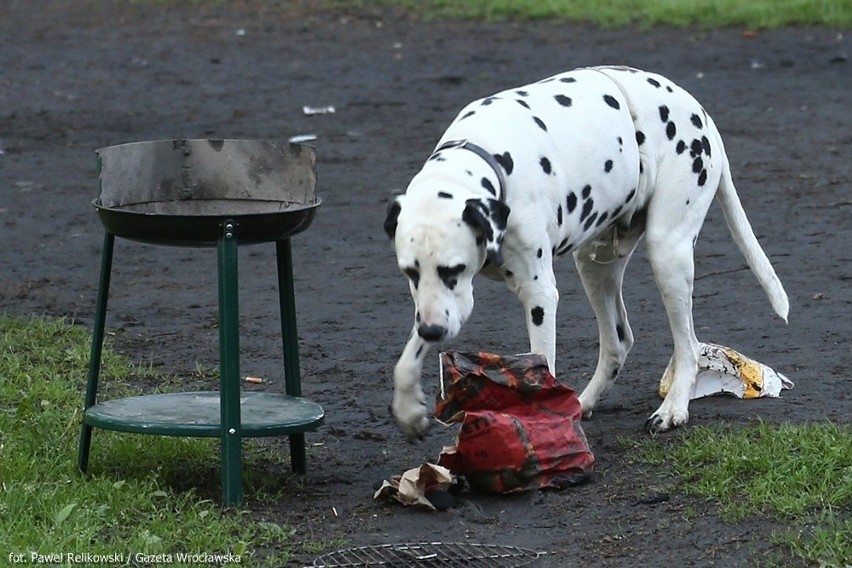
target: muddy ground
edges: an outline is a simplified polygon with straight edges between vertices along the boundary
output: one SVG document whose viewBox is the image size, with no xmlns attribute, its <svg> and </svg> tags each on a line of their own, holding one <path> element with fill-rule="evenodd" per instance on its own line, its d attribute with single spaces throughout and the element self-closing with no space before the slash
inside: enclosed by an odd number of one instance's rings
<svg viewBox="0 0 852 568">
<path fill-rule="evenodd" d="M 631 463 L 629 444 L 647 437 L 642 423 L 658 404 L 656 385 L 672 349 L 666 319 L 641 247 L 627 272 L 625 297 L 637 343 L 618 382 L 592 419 L 583 424 L 598 461 L 593 481 L 580 487 L 510 496 L 464 495 L 457 507 L 439 514 L 373 502 L 374 482 L 435 458 L 454 432 L 435 426 L 419 445 L 406 444 L 389 412 L 391 371 L 412 323 L 408 292 L 381 227 L 388 200 L 404 188 L 460 106 L 473 98 L 582 65 L 625 64 L 660 72 L 694 93 L 715 119 L 723 135 L 739 192 L 757 233 L 791 297 L 790 325 L 777 319 L 733 243 L 717 206 L 711 209 L 696 250 L 695 320 L 700 339 L 730 345 L 788 375 L 797 385 L 781 399 L 747 401 L 718 397 L 692 402 L 690 426 L 771 421 L 849 420 L 852 251 L 850 68 L 848 33 L 827 28 L 792 28 L 746 35 L 743 29 L 598 29 L 565 23 L 439 23 L 368 11 L 320 12 L 292 2 L 282 9 L 255 2 L 167 7 L 154 3 L 5 0 L 0 6 L 0 310 L 11 313 L 65 316 L 91 327 L 103 231 L 91 203 L 97 192 L 96 147 L 132 141 L 168 138 L 278 138 L 307 133 L 316 134 L 321 208 L 311 228 L 293 239 L 304 394 L 325 407 L 326 424 L 310 435 L 307 477 L 291 478 L 285 460 L 272 460 L 261 478 L 283 489 L 280 502 L 260 505 L 248 490 L 245 506 L 257 515 L 294 528 L 297 542 L 327 542 L 333 547 L 419 541 L 502 543 L 548 552 L 537 566 L 748 566 L 779 549 L 768 539 L 774 530 L 798 528 L 758 517 L 736 525 L 722 521 L 715 505 L 681 495 L 663 472 Z M 196 369 L 217 366 L 215 254 L 211 250 L 159 247 L 117 241 L 108 326 L 115 347 L 197 387 Z M 259 245 L 241 250 L 242 372 L 267 378 L 267 390 L 283 391 L 273 245 Z M 580 391 L 596 364 L 596 326 L 570 261 L 560 262 L 559 376 Z M 519 305 L 502 285 L 482 279 L 476 288 L 477 307 L 463 334 L 447 348 L 513 353 L 528 349 Z M 317 551 L 299 546 L 293 566 L 312 562 Z M 305 116 L 303 106 L 335 106 L 335 114 Z M 218 473 L 212 470 L 203 490 L 218 498 Z M 287 440 L 268 440 L 271 450 L 286 456 Z M 431 390 L 437 379 L 437 360 L 424 374 Z M 93 469 L 99 459 L 95 437 Z"/>
</svg>

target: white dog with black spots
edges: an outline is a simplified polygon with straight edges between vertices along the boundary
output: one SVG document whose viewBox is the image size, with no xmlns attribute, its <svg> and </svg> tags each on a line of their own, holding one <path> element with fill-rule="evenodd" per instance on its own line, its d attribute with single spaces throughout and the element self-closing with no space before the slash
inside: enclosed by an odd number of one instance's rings
<svg viewBox="0 0 852 568">
<path fill-rule="evenodd" d="M 687 423 L 689 402 L 696 376 L 699 344 L 692 319 L 693 250 L 711 201 L 717 196 L 733 237 L 778 315 L 786 320 L 789 306 L 786 293 L 751 229 L 732 181 L 729 163 L 717 128 L 702 106 L 687 92 L 660 75 L 623 67 L 597 67 L 574 70 L 474 101 L 458 114 L 419 173 L 389 207 L 384 228 L 393 241 L 399 267 L 408 280 L 415 309 L 413 329 L 394 371 L 393 411 L 403 432 L 411 438 L 423 434 L 430 422 L 420 379 L 424 358 L 432 345 L 457 335 L 473 309 L 473 277 L 478 273 L 504 281 L 524 305 L 531 352 L 544 354 L 553 373 L 556 359 L 556 314 L 559 295 L 552 264 L 555 257 L 571 252 L 598 323 L 600 347 L 596 371 L 580 397 L 583 413 L 588 417 L 623 365 L 634 341 L 621 293 L 624 270 L 640 238 L 645 235 L 648 257 L 669 319 L 674 345 L 672 364 L 674 375 L 666 398 L 646 423 L 651 432 L 665 431 Z"/>
</svg>

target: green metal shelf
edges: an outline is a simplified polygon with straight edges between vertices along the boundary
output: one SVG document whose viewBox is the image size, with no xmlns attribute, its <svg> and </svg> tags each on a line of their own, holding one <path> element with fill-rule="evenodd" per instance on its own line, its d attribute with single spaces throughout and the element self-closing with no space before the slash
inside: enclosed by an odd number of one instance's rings
<svg viewBox="0 0 852 568">
<path fill-rule="evenodd" d="M 190 437 L 220 437 L 223 433 L 221 423 L 219 392 L 200 391 L 139 396 L 101 402 L 85 410 L 83 419 L 86 424 L 103 429 L 130 433 Z M 307 399 L 274 393 L 244 392 L 240 396 L 241 416 L 240 432 L 242 437 L 258 437 L 287 435 L 313 430 L 320 426 L 324 419 L 324 412 L 321 406 Z"/>
</svg>

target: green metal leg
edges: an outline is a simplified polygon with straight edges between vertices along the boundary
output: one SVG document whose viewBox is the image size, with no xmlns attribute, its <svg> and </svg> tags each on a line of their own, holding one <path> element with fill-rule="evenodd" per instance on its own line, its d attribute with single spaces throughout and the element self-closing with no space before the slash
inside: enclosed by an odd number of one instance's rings
<svg viewBox="0 0 852 568">
<path fill-rule="evenodd" d="M 231 221 L 225 221 L 217 244 L 218 262 L 219 341 L 220 361 L 220 405 L 222 432 L 221 444 L 222 476 L 222 493 L 223 505 L 227 507 L 238 504 L 242 499 L 241 418 L 240 414 L 239 317 L 238 282 L 238 254 L 236 224 Z"/>
<path fill-rule="evenodd" d="M 299 361 L 298 343 L 291 247 L 289 238 L 276 242 L 277 262 L 279 286 L 279 301 L 280 305 L 286 393 L 291 396 L 302 397 Z M 289 435 L 290 444 L 291 464 L 292 470 L 298 473 L 306 473 L 306 463 L 305 437 L 303 433 Z"/>
<path fill-rule="evenodd" d="M 96 401 L 102 354 L 107 306 L 109 292 L 114 244 L 114 235 L 106 231 L 103 246 L 99 288 L 96 305 L 87 382 L 87 387 L 84 404 L 84 410 L 94 405 Z M 91 443 L 92 427 L 84 423 L 82 427 L 78 457 L 78 469 L 84 474 L 87 470 Z"/>
</svg>

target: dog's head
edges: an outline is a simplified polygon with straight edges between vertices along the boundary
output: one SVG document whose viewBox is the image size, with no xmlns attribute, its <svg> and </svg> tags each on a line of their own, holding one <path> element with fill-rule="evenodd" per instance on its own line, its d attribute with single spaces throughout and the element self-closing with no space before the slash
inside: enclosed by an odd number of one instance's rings
<svg viewBox="0 0 852 568">
<path fill-rule="evenodd" d="M 470 199 L 456 203 L 451 199 L 404 195 L 398 197 L 389 205 L 384 229 L 393 241 L 400 270 L 408 279 L 411 294 L 415 304 L 415 321 L 418 333 L 424 340 L 433 342 L 456 337 L 474 307 L 472 279 L 487 261 L 497 266 L 502 265 L 501 246 L 505 235 L 509 208 L 502 202 L 492 199 Z"/>
</svg>

